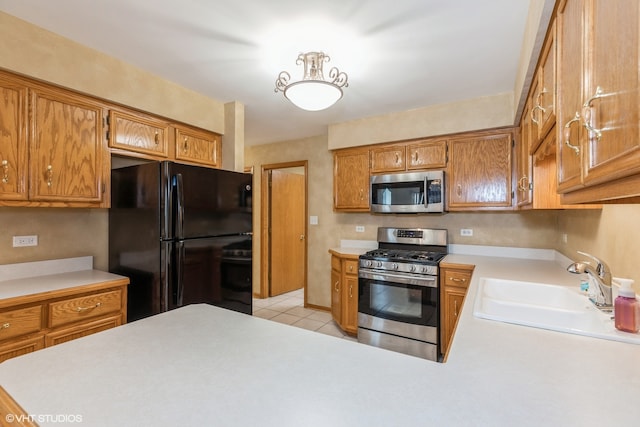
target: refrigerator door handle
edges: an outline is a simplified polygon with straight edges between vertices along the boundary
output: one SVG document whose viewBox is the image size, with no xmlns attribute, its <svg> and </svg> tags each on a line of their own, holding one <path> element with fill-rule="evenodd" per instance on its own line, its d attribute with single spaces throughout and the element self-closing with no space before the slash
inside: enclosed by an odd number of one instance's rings
<svg viewBox="0 0 640 427">
<path fill-rule="evenodd" d="M 175 308 L 183 306 L 184 283 L 183 276 L 183 269 L 185 258 L 185 248 L 184 241 L 178 241 L 177 244 L 177 251 L 176 274 L 176 280 L 174 284 L 175 288 L 173 293 L 174 301 L 173 300 Z"/>
<path fill-rule="evenodd" d="M 183 179 L 182 174 L 176 174 L 173 178 L 175 190 L 174 194 L 176 199 L 176 216 L 175 233 L 175 237 L 179 240 L 184 239 L 184 200 Z"/>
</svg>

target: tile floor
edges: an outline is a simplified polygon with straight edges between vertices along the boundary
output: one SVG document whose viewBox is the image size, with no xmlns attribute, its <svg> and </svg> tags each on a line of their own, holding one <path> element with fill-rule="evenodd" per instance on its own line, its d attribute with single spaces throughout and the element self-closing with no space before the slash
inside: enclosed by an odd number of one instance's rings
<svg viewBox="0 0 640 427">
<path fill-rule="evenodd" d="M 304 307 L 304 299 L 303 288 L 295 291 L 273 297 L 262 299 L 253 298 L 253 314 L 254 316 L 305 329 L 354 341 L 358 340 L 346 334 L 338 327 L 332 319 L 330 312 L 326 311 L 307 308 Z"/>
</svg>

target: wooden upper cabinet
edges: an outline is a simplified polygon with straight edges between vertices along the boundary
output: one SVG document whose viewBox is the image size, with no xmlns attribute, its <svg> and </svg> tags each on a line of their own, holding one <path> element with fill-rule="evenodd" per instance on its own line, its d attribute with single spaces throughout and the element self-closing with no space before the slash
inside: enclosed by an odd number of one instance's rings
<svg viewBox="0 0 640 427">
<path fill-rule="evenodd" d="M 369 191 L 370 183 L 369 160 L 369 149 L 345 149 L 334 152 L 334 210 L 338 211 L 353 212 L 365 212 L 370 210 L 370 200 Z"/>
<path fill-rule="evenodd" d="M 422 141 L 408 144 L 406 147 L 406 154 L 407 158 L 406 162 L 407 166 L 407 170 L 417 170 L 437 168 L 445 168 L 447 164 L 447 145 L 446 140 L 437 140 L 435 141 Z"/>
<path fill-rule="evenodd" d="M 511 156 L 513 136 L 512 132 L 506 131 L 493 132 L 472 134 L 449 141 L 449 169 L 448 202 L 450 210 L 512 208 L 512 169 Z"/>
<path fill-rule="evenodd" d="M 27 88 L 24 84 L 5 77 L 0 73 L 0 200 L 27 200 L 28 196 L 27 133 L 27 112 L 28 105 Z"/>
<path fill-rule="evenodd" d="M 588 67 L 584 74 L 585 81 L 583 97 L 583 127 L 594 129 L 584 132 L 585 157 L 584 184 L 590 185 L 634 174 L 640 173 L 640 87 L 639 47 L 640 37 L 640 1 L 624 1 L 592 0 L 593 9 L 589 11 L 590 24 L 587 28 L 593 34 L 587 34 L 589 58 Z"/>
<path fill-rule="evenodd" d="M 542 50 L 538 68 L 534 77 L 530 94 L 532 105 L 529 113 L 532 127 L 530 149 L 529 153 L 533 154 L 555 124 L 556 116 L 556 39 L 555 32 L 556 30 L 555 21 L 552 21 L 549 31 L 548 37 Z"/>
<path fill-rule="evenodd" d="M 103 196 L 106 188 L 106 169 L 109 164 L 108 150 L 103 129 L 103 107 L 91 99 L 62 90 L 37 88 L 31 90 L 32 116 L 30 143 L 30 199 L 34 201 L 59 202 L 67 202 L 108 203 Z"/>
<path fill-rule="evenodd" d="M 115 110 L 110 110 L 109 115 L 109 146 L 113 149 L 120 149 L 140 154 L 153 156 L 153 158 L 168 158 L 169 154 L 169 124 L 152 116 L 146 115 L 140 113 Z"/>
<path fill-rule="evenodd" d="M 515 194 L 516 198 L 516 203 L 519 208 L 530 207 L 532 200 L 532 158 L 530 154 L 530 148 L 532 137 L 534 133 L 534 128 L 531 115 L 531 108 L 532 100 L 530 98 L 524 108 L 520 128 L 520 136 L 516 144 L 515 154 L 516 170 L 516 190 Z"/>
<path fill-rule="evenodd" d="M 371 148 L 370 152 L 371 160 L 371 173 L 398 172 L 406 170 L 405 161 L 405 146 L 401 145 L 387 145 L 379 147 Z"/>
<path fill-rule="evenodd" d="M 176 160 L 181 160 L 214 167 L 221 167 L 221 136 L 214 133 L 182 126 L 175 126 L 175 154 Z"/>
<path fill-rule="evenodd" d="M 580 114 L 581 110 L 582 88 L 583 38 L 582 1 L 571 0 L 563 2 L 558 9 L 557 22 L 558 74 L 558 122 L 556 127 L 558 148 L 557 154 L 558 172 L 558 191 L 563 192 L 581 186 L 581 167 L 583 151 L 580 146 L 582 130 Z"/>
<path fill-rule="evenodd" d="M 564 193 L 563 200 L 570 203 L 598 201 L 640 196 L 640 120 L 638 100 L 640 95 L 640 75 L 638 47 L 640 36 L 640 3 L 631 1 L 625 2 L 565 0 L 559 3 L 557 21 L 558 73 L 558 125 L 556 130 L 558 141 L 558 191 Z"/>
</svg>

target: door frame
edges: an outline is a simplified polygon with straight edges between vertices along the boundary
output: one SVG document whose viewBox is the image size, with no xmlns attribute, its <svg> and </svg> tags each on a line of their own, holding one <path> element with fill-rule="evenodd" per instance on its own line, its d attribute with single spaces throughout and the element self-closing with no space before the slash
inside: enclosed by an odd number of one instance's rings
<svg viewBox="0 0 640 427">
<path fill-rule="evenodd" d="M 305 180 L 304 185 L 304 206 L 305 226 L 304 230 L 305 238 L 304 273 L 303 284 L 304 306 L 307 307 L 307 287 L 308 265 L 308 223 L 307 219 L 308 213 L 308 160 L 281 163 L 261 165 L 261 193 L 260 198 L 261 202 L 260 211 L 260 292 L 259 298 L 265 298 L 269 296 L 270 250 L 270 230 L 269 211 L 271 202 L 270 193 L 268 185 L 269 179 L 269 172 L 272 170 L 299 167 L 303 167 Z"/>
</svg>

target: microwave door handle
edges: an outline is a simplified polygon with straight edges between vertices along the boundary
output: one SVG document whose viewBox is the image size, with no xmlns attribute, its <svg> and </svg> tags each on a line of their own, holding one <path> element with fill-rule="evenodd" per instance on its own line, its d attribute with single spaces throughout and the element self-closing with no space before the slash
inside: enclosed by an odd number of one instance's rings
<svg viewBox="0 0 640 427">
<path fill-rule="evenodd" d="M 425 208 L 427 208 L 429 203 L 429 199 L 428 194 L 430 182 L 429 178 L 425 176 L 425 183 L 424 190 L 422 195 L 423 199 L 423 204 Z"/>
</svg>

